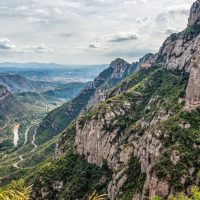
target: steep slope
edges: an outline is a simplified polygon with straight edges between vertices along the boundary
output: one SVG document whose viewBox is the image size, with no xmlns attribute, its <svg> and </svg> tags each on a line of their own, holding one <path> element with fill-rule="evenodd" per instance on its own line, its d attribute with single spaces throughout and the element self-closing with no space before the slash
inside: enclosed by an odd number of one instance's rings
<svg viewBox="0 0 200 200">
<path fill-rule="evenodd" d="M 111 95 L 106 101 L 91 109 L 80 117 L 76 123 L 76 130 L 73 124 L 73 134 L 68 129 L 63 135 L 57 145 L 56 152 L 56 158 L 70 152 L 73 147 L 73 142 L 75 139 L 75 153 L 80 156 L 85 158 L 88 163 L 97 165 L 99 167 L 105 164 L 110 168 L 113 174 L 108 187 L 108 191 L 110 199 L 128 200 L 139 195 L 138 199 L 149 199 L 156 194 L 161 196 L 166 197 L 172 192 L 176 192 L 185 189 L 190 185 L 195 183 L 199 164 L 198 162 L 199 148 L 195 148 L 198 143 L 199 132 L 196 132 L 199 125 L 191 122 L 199 119 L 198 113 L 194 111 L 191 115 L 182 110 L 184 104 L 178 101 L 182 96 L 187 84 L 188 75 L 177 75 L 161 68 L 155 68 L 147 70 L 142 70 L 125 81 L 112 91 Z M 58 168 L 59 164 L 56 168 L 46 168 L 38 174 L 35 185 L 37 193 L 34 199 L 36 199 L 44 192 L 43 187 L 49 199 L 51 196 L 52 186 L 56 181 L 65 183 L 58 188 L 54 187 L 53 194 L 60 198 L 63 191 L 66 191 L 65 184 L 73 183 L 63 177 L 64 169 L 60 169 L 59 173 L 51 170 Z M 45 181 L 48 174 L 57 178 L 48 179 L 48 186 Z M 187 181 L 181 182 L 186 175 Z M 78 178 L 81 180 L 81 174 Z M 46 199 L 44 196 L 40 199 Z M 42 193 L 39 188 L 43 191 Z"/>
<path fill-rule="evenodd" d="M 132 73 L 138 68 L 138 64 L 132 64 L 132 65 L 121 59 L 117 59 L 111 63 L 109 68 L 108 68 L 101 73 L 99 75 L 91 84 L 81 91 L 80 95 L 79 95 L 73 100 L 66 103 L 57 109 L 49 113 L 47 117 L 43 120 L 38 129 L 38 135 L 39 139 L 38 140 L 40 144 L 51 138 L 66 128 L 83 110 L 105 99 L 107 92 L 105 92 L 113 87 L 127 76 Z"/>
<path fill-rule="evenodd" d="M 55 156 L 58 160 L 52 163 L 40 170 L 33 183 L 33 199 L 62 199 L 63 191 L 67 198 L 65 199 L 87 199 L 91 188 L 80 196 L 76 195 L 72 196 L 68 184 L 78 188 L 79 182 L 74 180 L 84 180 L 84 174 L 86 171 L 82 168 L 78 168 L 81 172 L 75 179 L 71 177 L 68 179 L 64 176 L 66 168 L 58 162 L 68 163 L 73 151 L 77 160 L 84 158 L 87 162 L 87 166 L 95 165 L 102 169 L 105 165 L 111 170 L 110 175 L 111 176 L 107 191 L 111 200 L 149 200 L 157 195 L 165 199 L 169 199 L 171 195 L 180 192 L 190 193 L 189 192 L 192 185 L 199 185 L 200 161 L 200 145 L 199 140 L 200 136 L 199 93 L 199 32 L 199 15 L 200 1 L 198 0 L 192 5 L 188 26 L 185 30 L 177 34 L 173 34 L 165 41 L 158 54 L 150 56 L 140 67 L 140 70 L 123 81 L 116 87 L 105 91 L 103 98 L 98 99 L 89 105 L 89 110 L 80 114 L 74 125 L 74 123 L 64 131 L 63 135 L 57 144 Z M 105 84 L 103 80 L 101 83 L 102 78 L 98 78 L 96 83 L 100 83 L 100 87 Z M 93 190 L 98 189 L 98 185 L 101 181 L 100 176 L 96 181 L 96 186 Z M 93 90 L 93 95 L 97 92 Z M 51 179 L 47 178 L 51 175 Z"/>
<path fill-rule="evenodd" d="M 195 59 L 196 52 L 200 51 L 199 50 L 200 28 L 200 21 L 199 16 L 200 12 L 200 1 L 198 0 L 193 4 L 193 5 L 190 12 L 190 16 L 188 21 L 188 25 L 186 29 L 179 33 L 174 33 L 166 39 L 166 40 L 160 49 L 158 53 L 158 56 L 156 60 L 156 64 L 163 64 L 167 69 L 174 70 L 183 70 L 189 72 L 190 72 L 191 69 L 195 62 L 196 57 Z"/>
</svg>

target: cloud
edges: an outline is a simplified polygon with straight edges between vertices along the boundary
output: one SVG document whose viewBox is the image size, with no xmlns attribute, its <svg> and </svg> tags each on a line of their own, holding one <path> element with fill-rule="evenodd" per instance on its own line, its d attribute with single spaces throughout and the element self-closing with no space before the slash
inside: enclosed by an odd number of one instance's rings
<svg viewBox="0 0 200 200">
<path fill-rule="evenodd" d="M 115 57 L 123 57 L 131 62 L 133 56 L 141 56 L 146 52 L 153 51 L 161 46 L 167 35 L 182 30 L 186 27 L 189 10 L 194 0 L 162 0 L 100 0 L 50 0 L 46 1 L 36 0 L 24 0 L 12 1 L 12 5 L 9 1 L 0 1 L 0 16 L 1 36 L 13 40 L 9 41 L 0 39 L 1 61 L 11 61 L 12 55 L 15 55 L 15 59 L 24 62 L 24 57 L 40 62 L 44 58 L 46 62 L 59 62 L 72 64 L 83 63 L 103 63 L 108 62 Z M 9 54 L 7 58 L 3 56 Z"/>
<path fill-rule="evenodd" d="M 99 45 L 95 43 L 91 43 L 91 45 L 90 43 L 88 47 L 94 49 L 100 48 L 99 47 Z"/>
<path fill-rule="evenodd" d="M 32 52 L 43 53 L 52 52 L 55 50 L 53 48 L 46 46 L 48 45 L 42 44 L 41 45 L 31 46 L 23 49 L 27 51 L 27 52 L 31 52 L 32 50 Z"/>
<path fill-rule="evenodd" d="M 119 33 L 115 35 L 108 41 L 113 42 L 115 43 L 116 42 L 122 42 L 134 40 L 136 40 L 140 37 L 136 34 L 134 33 L 128 33 L 122 32 L 120 33 Z"/>
<path fill-rule="evenodd" d="M 9 39 L 5 38 L 1 38 L 3 39 L 0 39 L 0 49 L 7 50 L 16 48 L 15 47 L 14 43 L 12 43 Z"/>
<path fill-rule="evenodd" d="M 179 30 L 178 29 L 173 27 L 170 27 L 165 30 L 165 34 L 169 35 L 173 33 L 177 33 Z"/>
<path fill-rule="evenodd" d="M 15 46 L 15 44 L 8 39 L 7 38 L 4 38 L 0 39 L 0 50 L 5 50 L 3 51 L 7 50 L 6 51 L 5 53 L 10 54 L 20 54 L 37 53 L 46 53 L 53 52 L 54 50 L 53 48 L 48 46 L 44 44 L 31 46 L 24 47 L 26 46 L 19 47 Z"/>
</svg>

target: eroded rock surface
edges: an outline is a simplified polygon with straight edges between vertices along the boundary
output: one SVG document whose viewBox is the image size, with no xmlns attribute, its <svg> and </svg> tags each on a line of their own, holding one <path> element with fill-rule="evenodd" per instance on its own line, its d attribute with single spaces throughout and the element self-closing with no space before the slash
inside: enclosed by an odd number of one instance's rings
<svg viewBox="0 0 200 200">
<path fill-rule="evenodd" d="M 188 26 L 192 26 L 192 25 L 196 24 L 200 25 L 200 0 L 197 0 L 197 1 L 193 3 L 190 13 L 190 16 L 188 22 Z"/>
</svg>

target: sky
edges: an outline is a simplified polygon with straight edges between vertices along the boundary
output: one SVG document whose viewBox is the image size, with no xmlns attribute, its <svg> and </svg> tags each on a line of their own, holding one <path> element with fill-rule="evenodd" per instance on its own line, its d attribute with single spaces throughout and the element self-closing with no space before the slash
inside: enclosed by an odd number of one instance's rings
<svg viewBox="0 0 200 200">
<path fill-rule="evenodd" d="M 154 53 L 157 52 L 167 36 L 174 32 L 178 32 L 182 30 L 186 27 L 190 8 L 194 0 L 97 0 L 0 0 L 0 62 L 33 62 L 71 64 L 106 64 L 119 57 L 131 62 L 136 60 L 145 54 L 150 52 Z"/>
</svg>

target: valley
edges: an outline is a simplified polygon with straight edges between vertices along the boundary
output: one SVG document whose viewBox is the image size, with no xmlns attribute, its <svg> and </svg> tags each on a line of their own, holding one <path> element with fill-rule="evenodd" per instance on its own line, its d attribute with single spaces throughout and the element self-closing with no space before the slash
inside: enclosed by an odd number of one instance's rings
<svg viewBox="0 0 200 200">
<path fill-rule="evenodd" d="M 86 87 L 89 83 L 74 82 L 70 83 L 63 83 L 39 82 L 30 80 L 20 75 L 7 75 L 5 72 L 1 75 L 0 73 L 0 84 L 3 84 L 5 88 L 9 88 L 11 96 L 5 97 L 6 101 L 10 109 L 15 110 L 12 114 L 9 112 L 2 112 L 2 125 L 0 128 L 0 136 L 1 140 L 0 147 L 1 151 L 0 158 L 1 162 L 0 169 L 0 185 L 5 185 L 11 180 L 21 176 L 21 173 L 27 174 L 27 172 L 31 172 L 42 161 L 53 155 L 53 146 L 55 146 L 55 138 L 51 141 L 47 140 L 46 144 L 39 147 L 37 131 L 41 122 L 48 114 L 50 112 L 78 95 L 84 87 Z M 54 128 L 53 122 L 49 125 Z M 9 98 L 12 100 L 10 105 Z"/>
<path fill-rule="evenodd" d="M 158 200 L 200 200 L 200 0 L 196 0 L 191 7 L 187 25 L 182 31 L 170 34 L 155 53 L 148 53 L 133 61 L 129 62 L 121 58 L 115 58 L 109 65 L 75 66 L 70 66 L 51 63 L 20 63 L 10 62 L 0 63 L 0 200 L 13 200 L 17 199 L 30 200 Z M 136 42 L 142 36 L 123 33 L 107 41 L 111 46 L 120 47 L 132 40 Z M 78 51 L 90 52 L 93 61 L 93 54 L 99 52 L 101 48 L 106 51 L 106 47 L 91 43 L 85 47 L 77 47 Z M 158 16 L 156 20 L 166 21 L 166 15 L 172 15 L 173 19 L 177 11 L 180 16 L 187 13 L 179 8 Z M 0 47 L 5 43 L 4 49 L 17 48 L 4 39 Z M 134 1 L 133 5 L 142 4 L 145 9 L 147 1 Z M 42 46 L 31 50 L 37 50 L 41 53 L 49 50 Z M 138 24 L 149 22 L 147 18 L 136 20 Z M 164 34 L 161 25 L 155 35 Z M 39 14 L 48 15 L 45 11 L 38 10 Z M 100 5 L 106 2 L 100 1 L 98 9 L 102 9 Z M 77 10 L 77 2 L 71 6 Z M 104 8 L 109 6 L 113 2 L 109 1 Z M 94 33 L 93 39 L 100 40 Z M 26 6 L 19 9 L 26 10 Z M 132 5 L 129 0 L 128 6 Z M 91 4 L 86 2 L 87 7 Z"/>
</svg>

